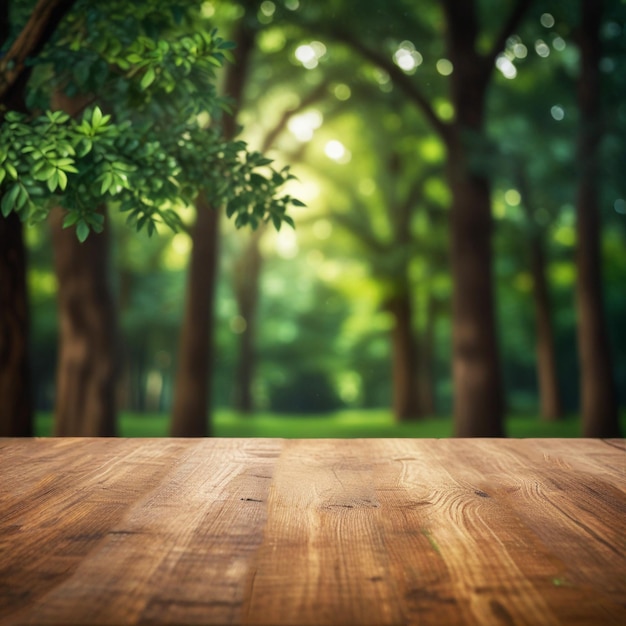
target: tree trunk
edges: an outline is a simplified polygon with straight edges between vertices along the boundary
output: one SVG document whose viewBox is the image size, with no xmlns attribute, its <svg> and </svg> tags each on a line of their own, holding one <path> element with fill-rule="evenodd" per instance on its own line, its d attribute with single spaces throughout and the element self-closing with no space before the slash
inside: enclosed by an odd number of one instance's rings
<svg viewBox="0 0 626 626">
<path fill-rule="evenodd" d="M 218 247 L 219 235 L 219 213 L 216 207 L 210 207 L 205 195 L 201 193 L 196 203 L 196 223 L 192 231 L 192 249 L 182 330 L 179 348 L 178 367 L 175 382 L 171 430 L 172 436 L 189 437 L 200 437 L 210 435 L 209 412 L 211 405 L 211 394 L 210 390 L 212 366 L 215 356 L 213 339 L 215 294 L 217 285 Z M 223 123 L 224 135 L 228 140 L 236 134 L 236 114 L 241 104 L 248 66 L 255 43 L 255 37 L 244 15 L 233 38 L 237 45 L 234 51 L 235 61 L 226 68 L 224 91 L 233 101 L 233 115 L 226 115 Z"/>
<path fill-rule="evenodd" d="M 33 436 L 33 418 L 29 361 L 29 310 L 26 277 L 26 252 L 22 235 L 22 224 L 16 213 L 12 213 L 6 218 L 0 217 L 0 436 L 6 437 L 21 436 Z"/>
<path fill-rule="evenodd" d="M 456 113 L 455 122 L 446 136 L 448 152 L 447 176 L 452 195 L 451 218 L 451 265 L 453 282 L 452 331 L 455 435 L 460 437 L 503 436 L 504 398 L 497 338 L 492 274 L 493 268 L 491 244 L 492 224 L 490 186 L 484 161 L 486 141 L 484 133 L 484 100 L 491 69 L 491 60 L 476 55 L 475 44 L 478 33 L 475 3 L 446 0 L 444 4 L 448 30 L 448 54 L 455 68 L 451 76 L 451 94 Z"/>
<path fill-rule="evenodd" d="M 598 183 L 600 175 L 598 167 L 598 147 L 602 137 L 601 120 L 599 63 L 601 55 L 599 32 L 603 2 L 599 0 L 582 0 L 582 10 L 580 36 L 581 68 L 578 87 L 580 122 L 578 149 L 578 191 L 576 201 L 577 223 L 577 248 L 576 252 L 577 282 L 578 344 L 580 364 L 582 428 L 584 437 L 620 437 L 620 432 L 616 395 L 614 386 L 610 346 L 604 318 L 600 250 L 600 222 L 598 200 Z"/>
<path fill-rule="evenodd" d="M 192 248 L 188 273 L 186 297 L 176 376 L 172 415 L 171 435 L 177 437 L 201 437 L 210 435 L 209 412 L 211 401 L 210 383 L 214 356 L 213 336 L 214 312 L 218 259 L 219 214 L 206 201 L 202 193 L 196 203 L 197 217 L 192 233 Z"/>
<path fill-rule="evenodd" d="M 392 314 L 394 321 L 392 332 L 392 407 L 395 418 L 397 422 L 414 421 L 421 417 L 421 408 L 418 395 L 418 368 L 416 344 L 412 326 L 412 306 L 410 293 L 406 291 L 391 298 L 387 303 L 385 308 Z"/>
<path fill-rule="evenodd" d="M 256 338 L 256 320 L 259 295 L 259 283 L 263 258 L 260 249 L 260 242 L 265 230 L 265 225 L 261 224 L 251 235 L 246 244 L 245 250 L 235 265 L 234 288 L 239 314 L 245 321 L 245 327 L 239 335 L 237 374 L 235 385 L 235 408 L 242 413 L 249 414 L 254 411 L 254 399 L 253 388 L 256 360 L 255 342 Z"/>
<path fill-rule="evenodd" d="M 420 415 L 425 416 L 432 416 L 436 414 L 435 386 L 434 361 L 436 305 L 433 295 L 429 294 L 426 309 L 426 325 L 419 344 L 418 353 L 419 357 L 418 366 L 418 396 L 420 407 Z"/>
<path fill-rule="evenodd" d="M 106 227 L 102 234 L 91 233 L 84 243 L 79 243 L 74 228 L 62 229 L 64 212 L 61 208 L 54 208 L 50 216 L 58 288 L 59 330 L 59 352 L 57 372 L 55 414 L 55 436 L 116 436 L 116 373 L 118 369 L 116 346 L 117 322 L 109 281 L 109 236 Z"/>
<path fill-rule="evenodd" d="M 451 259 L 453 282 L 453 296 L 452 319 L 454 407 L 455 435 L 460 437 L 503 436 L 503 393 L 496 330 L 492 273 L 491 235 L 492 231 L 490 189 L 487 179 L 469 172 L 468 155 L 459 147 L 451 152 L 449 182 L 453 197 L 451 213 Z"/>
<path fill-rule="evenodd" d="M 30 15 L 28 20 L 0 61 L 0 99 L 4 104 L 17 102 L 22 103 L 25 85 L 34 65 L 27 60 L 37 56 L 54 34 L 59 24 L 75 3 L 76 0 L 39 0 Z M 8 1 L 3 1 L 0 15 L 3 19 L 4 24 L 8 25 Z M 9 30 L 0 26 L 0 43 L 4 44 L 5 35 Z M 8 108 L 14 108 L 12 103 Z"/>
<path fill-rule="evenodd" d="M 544 420 L 553 421 L 560 419 L 563 413 L 558 381 L 554 331 L 552 320 L 552 308 L 546 273 L 546 257 L 544 237 L 542 230 L 536 223 L 534 219 L 535 206 L 531 196 L 530 186 L 523 166 L 520 162 L 517 173 L 517 182 L 522 198 L 522 205 L 525 212 L 530 235 L 530 265 L 533 282 L 533 295 L 536 325 L 536 339 L 537 373 L 541 416 Z"/>
<path fill-rule="evenodd" d="M 531 266 L 533 281 L 533 290 L 536 324 L 536 344 L 539 392 L 540 400 L 540 412 L 543 419 L 553 421 L 560 419 L 563 414 L 558 382 L 554 332 L 551 313 L 551 305 L 546 275 L 546 269 L 545 252 L 543 242 L 539 234 L 535 232 L 532 236 L 531 247 Z"/>
<path fill-rule="evenodd" d="M 366 45 L 339 25 L 333 29 L 334 34 L 386 71 L 397 86 L 403 90 L 445 142 L 448 150 L 447 177 L 452 196 L 451 218 L 452 276 L 454 285 L 453 298 L 453 366 L 455 435 L 460 436 L 501 436 L 504 432 L 503 424 L 504 402 L 495 319 L 492 273 L 490 186 L 484 165 L 481 172 L 479 162 L 486 144 L 483 128 L 485 94 L 497 56 L 504 49 L 507 39 L 517 28 L 532 0 L 516 0 L 495 38 L 488 54 L 482 55 L 477 52 L 480 29 L 476 18 L 477 4 L 475 0 L 442 0 L 447 39 L 447 56 L 453 66 L 450 82 L 455 118 L 451 123 L 443 122 L 417 84 L 386 56 Z"/>
</svg>

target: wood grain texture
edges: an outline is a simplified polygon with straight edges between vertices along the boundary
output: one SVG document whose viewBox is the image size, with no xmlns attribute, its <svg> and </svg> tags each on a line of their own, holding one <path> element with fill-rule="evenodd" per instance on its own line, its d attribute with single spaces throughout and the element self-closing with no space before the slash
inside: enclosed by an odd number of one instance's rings
<svg viewBox="0 0 626 626">
<path fill-rule="evenodd" d="M 326 440 L 234 439 L 0 439 L 0 624 L 256 624 L 577 625 L 626 625 L 626 443 L 622 440 L 390 439 Z"/>
</svg>

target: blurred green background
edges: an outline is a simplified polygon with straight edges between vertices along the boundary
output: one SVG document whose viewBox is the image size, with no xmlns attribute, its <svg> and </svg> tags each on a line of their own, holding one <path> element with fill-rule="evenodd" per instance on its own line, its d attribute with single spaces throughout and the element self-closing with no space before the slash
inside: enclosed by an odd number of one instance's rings
<svg viewBox="0 0 626 626">
<path fill-rule="evenodd" d="M 449 217 L 451 194 L 445 178 L 446 146 L 387 73 L 332 30 L 340 22 L 388 58 L 426 93 L 441 121 L 453 119 L 440 9 L 433 1 L 418 10 L 412 2 L 324 3 L 289 0 L 242 2 L 201 2 L 199 28 L 216 27 L 227 40 L 243 19 L 255 30 L 255 47 L 250 59 L 238 119 L 242 139 L 274 159 L 277 166 L 290 165 L 297 179 L 289 183 L 289 191 L 307 205 L 291 212 L 297 228 L 236 229 L 229 219 L 220 220 L 219 273 L 215 311 L 211 422 L 216 436 L 348 437 L 353 436 L 445 437 L 453 434 L 452 334 Z M 535 2 L 498 59 L 487 95 L 486 145 L 477 157 L 491 181 L 496 314 L 506 406 L 506 431 L 510 436 L 580 436 L 580 375 L 576 336 L 576 146 L 579 119 L 576 84 L 580 55 L 575 36 L 578 18 L 569 3 Z M 172 403 L 191 241 L 188 233 L 162 229 L 153 237 L 127 229 L 121 214 L 111 209 L 112 249 L 111 274 L 121 333 L 117 391 L 121 436 L 166 436 Z M 598 157 L 602 275 L 605 313 L 619 407 L 626 404 L 626 199 L 624 181 L 626 158 L 626 63 L 623 3 L 608 2 L 600 34 L 604 49 L 601 62 L 604 134 Z M 35 226 L 24 231 L 28 245 L 36 435 L 51 434 L 58 349 L 57 284 L 48 229 Z M 533 275 L 533 240 L 543 242 L 561 412 L 551 420 L 542 419 L 538 385 L 535 281 Z M 418 375 L 412 383 L 420 392 L 420 410 L 398 422 L 393 413 L 394 298 L 407 284 L 411 295 L 411 340 L 419 356 Z M 481 1 L 482 37 L 478 43 L 488 45 L 494 29 L 512 2 L 495 12 Z M 241 363 L 250 364 L 251 380 L 242 384 Z M 401 211 L 410 211 L 403 234 L 397 227 Z M 183 220 L 192 221 L 193 210 L 179 206 Z M 246 305 L 245 294 L 255 293 L 253 305 Z"/>
</svg>

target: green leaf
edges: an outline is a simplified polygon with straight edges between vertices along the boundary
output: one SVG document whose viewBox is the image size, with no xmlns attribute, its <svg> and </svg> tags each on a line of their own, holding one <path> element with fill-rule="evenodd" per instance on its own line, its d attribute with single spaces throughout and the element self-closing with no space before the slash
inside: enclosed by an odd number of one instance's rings
<svg viewBox="0 0 626 626">
<path fill-rule="evenodd" d="M 50 192 L 54 192 L 57 187 L 59 182 L 58 172 L 59 171 L 55 169 L 47 180 L 47 185 Z"/>
<path fill-rule="evenodd" d="M 113 184 L 113 175 L 109 172 L 105 172 L 102 177 L 102 181 L 100 193 L 103 195 L 110 189 Z"/>
<path fill-rule="evenodd" d="M 33 170 L 32 176 L 35 180 L 42 181 L 47 181 L 55 171 L 55 168 L 51 166 L 45 161 L 40 161 L 41 165 L 38 164 Z"/>
<path fill-rule="evenodd" d="M 95 230 L 97 226 L 103 226 L 105 221 L 104 215 L 100 213 L 95 213 L 88 215 L 88 222 L 91 227 Z"/>
<path fill-rule="evenodd" d="M 3 216 L 7 217 L 14 207 L 15 201 L 20 190 L 20 184 L 15 183 L 7 193 L 3 196 L 1 204 L 1 211 Z"/>
<path fill-rule="evenodd" d="M 242 212 L 237 215 L 235 222 L 235 227 L 240 228 L 248 224 L 249 220 L 250 217 L 248 213 Z"/>
<path fill-rule="evenodd" d="M 57 168 L 56 172 L 58 179 L 58 184 L 62 191 L 66 189 L 68 179 L 66 173 L 62 170 Z"/>
<path fill-rule="evenodd" d="M 138 233 L 141 229 L 142 229 L 149 217 L 147 214 L 143 214 L 137 221 L 136 225 L 136 229 Z"/>
<path fill-rule="evenodd" d="M 93 145 L 91 139 L 84 138 L 78 143 L 77 150 L 77 155 L 82 158 L 91 151 Z"/>
<path fill-rule="evenodd" d="M 18 174 L 16 168 L 9 162 L 4 163 L 4 167 L 9 175 L 12 179 L 17 180 L 18 176 Z"/>
<path fill-rule="evenodd" d="M 100 124 L 102 120 L 103 116 L 102 112 L 98 106 L 96 106 L 93 111 L 92 116 L 91 125 L 95 128 L 96 128 L 101 125 Z"/>
<path fill-rule="evenodd" d="M 77 223 L 76 232 L 78 240 L 82 243 L 85 241 L 89 234 L 89 227 L 85 221 L 82 219 Z"/>
<path fill-rule="evenodd" d="M 251 184 L 257 187 L 261 187 L 267 184 L 267 179 L 263 176 L 259 174 L 255 173 L 251 173 L 250 176 L 250 180 Z"/>
<path fill-rule="evenodd" d="M 291 203 L 293 206 L 300 207 L 306 207 L 306 204 L 299 200 L 295 198 L 293 198 L 291 199 Z"/>
<path fill-rule="evenodd" d="M 143 76 L 140 82 L 141 89 L 145 89 L 154 82 L 156 76 L 154 68 L 150 67 Z"/>
<path fill-rule="evenodd" d="M 27 191 L 23 185 L 20 185 L 19 192 L 16 199 L 15 203 L 14 210 L 18 211 L 24 207 L 28 203 L 29 199 L 29 195 Z"/>
<path fill-rule="evenodd" d="M 272 174 L 272 181 L 275 186 L 278 186 L 284 183 L 285 181 L 282 174 L 274 171 Z"/>
<path fill-rule="evenodd" d="M 68 212 L 63 221 L 62 226 L 63 228 L 67 228 L 74 225 L 78 220 L 80 217 L 79 213 L 72 211 L 73 212 Z"/>
<path fill-rule="evenodd" d="M 229 219 L 242 205 L 241 200 L 236 197 L 229 201 L 226 207 L 226 215 Z"/>
</svg>

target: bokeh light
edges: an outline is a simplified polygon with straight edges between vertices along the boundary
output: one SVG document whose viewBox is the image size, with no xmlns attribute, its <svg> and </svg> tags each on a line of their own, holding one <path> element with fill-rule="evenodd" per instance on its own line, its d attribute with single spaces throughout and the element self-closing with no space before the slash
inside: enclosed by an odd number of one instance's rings
<svg viewBox="0 0 626 626">
<path fill-rule="evenodd" d="M 299 141 L 306 142 L 311 140 L 315 131 L 323 124 L 323 115 L 317 110 L 311 110 L 293 117 L 288 121 L 288 129 Z"/>
<path fill-rule="evenodd" d="M 394 62 L 406 73 L 413 73 L 418 66 L 422 64 L 423 60 L 422 56 L 415 48 L 414 44 L 408 40 L 402 42 L 394 54 L 393 57 Z"/>
<path fill-rule="evenodd" d="M 535 50 L 537 54 L 541 57 L 545 58 L 550 55 L 550 48 L 543 40 L 539 39 L 535 43 Z"/>
<path fill-rule="evenodd" d="M 551 115 L 554 120 L 559 121 L 563 120 L 565 116 L 565 112 L 562 106 L 558 105 L 553 105 L 555 106 L 552 106 L 550 111 Z"/>
<path fill-rule="evenodd" d="M 452 62 L 447 59 L 443 58 L 438 60 L 436 64 L 436 68 L 439 74 L 446 76 L 452 74 L 453 70 L 453 66 Z"/>
</svg>

